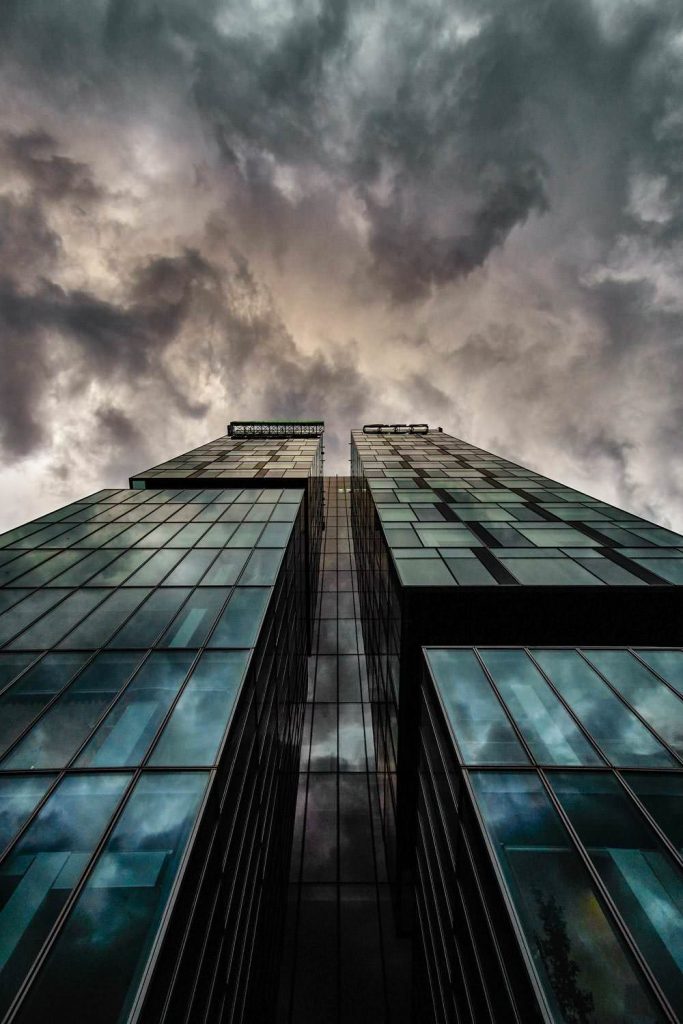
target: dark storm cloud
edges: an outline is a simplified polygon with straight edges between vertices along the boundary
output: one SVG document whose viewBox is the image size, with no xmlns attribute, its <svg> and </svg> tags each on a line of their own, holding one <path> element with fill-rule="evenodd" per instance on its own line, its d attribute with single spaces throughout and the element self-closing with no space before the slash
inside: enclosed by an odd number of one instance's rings
<svg viewBox="0 0 683 1024">
<path fill-rule="evenodd" d="M 2 354 L 0 436 L 7 454 L 47 452 L 72 405 L 104 444 L 120 451 L 158 445 L 169 422 L 201 441 L 219 404 L 251 415 L 325 415 L 334 427 L 365 419 L 435 419 L 488 447 L 566 471 L 594 463 L 616 491 L 641 508 L 676 508 L 683 484 L 671 470 L 683 421 L 680 345 L 683 329 L 682 9 L 676 0 L 509 0 L 429 0 L 316 0 L 252 5 L 219 0 L 7 1 L 0 6 L 0 74 L 5 100 L 0 137 L 0 315 Z"/>
</svg>

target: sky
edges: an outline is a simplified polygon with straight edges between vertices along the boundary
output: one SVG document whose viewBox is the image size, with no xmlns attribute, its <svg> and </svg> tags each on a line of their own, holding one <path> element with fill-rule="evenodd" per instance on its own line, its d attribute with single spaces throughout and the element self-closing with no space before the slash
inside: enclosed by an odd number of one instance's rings
<svg viewBox="0 0 683 1024">
<path fill-rule="evenodd" d="M 125 485 L 128 475 L 223 434 L 229 418 L 325 418 L 327 472 L 348 472 L 348 430 L 365 422 L 424 422 L 666 525 L 683 528 L 683 14 L 678 0 L 77 0 L 2 0 L 0 21 L 0 528 L 7 528 L 105 486 Z"/>
</svg>

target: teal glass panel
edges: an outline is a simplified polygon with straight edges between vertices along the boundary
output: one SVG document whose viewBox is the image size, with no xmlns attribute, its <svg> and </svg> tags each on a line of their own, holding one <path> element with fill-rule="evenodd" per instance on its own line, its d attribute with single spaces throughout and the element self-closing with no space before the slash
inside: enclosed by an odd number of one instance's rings
<svg viewBox="0 0 683 1024">
<path fill-rule="evenodd" d="M 228 542 L 235 532 L 237 528 L 234 524 L 226 523 L 216 523 L 208 528 L 207 532 L 203 536 L 197 543 L 197 547 L 204 547 L 221 548 Z"/>
<path fill-rule="evenodd" d="M 173 548 L 191 548 L 199 541 L 206 532 L 209 524 L 193 522 L 182 527 L 173 537 Z"/>
<path fill-rule="evenodd" d="M 38 590 L 22 598 L 19 591 L 12 593 L 6 593 L 8 602 L 14 605 L 0 615 L 0 645 L 4 644 L 13 636 L 32 622 L 62 599 L 70 595 L 70 590 Z M 18 599 L 14 604 L 16 594 Z"/>
<path fill-rule="evenodd" d="M 536 773 L 471 772 L 469 776 L 505 882 L 549 1006 L 551 1019 L 558 1024 L 599 1024 L 650 1024 L 664 1020 L 614 926 L 599 900 L 590 877 L 565 830 Z"/>
<path fill-rule="evenodd" d="M 263 524 L 259 523 L 244 522 L 237 527 L 226 545 L 231 548 L 249 548 L 255 545 L 264 530 Z M 284 528 L 288 533 L 288 528 L 282 524 L 278 524 L 276 529 L 281 530 Z"/>
<path fill-rule="evenodd" d="M 670 754 L 585 662 L 575 650 L 533 650 L 532 654 L 587 730 L 613 764 L 628 767 L 673 767 L 677 763 Z"/>
<path fill-rule="evenodd" d="M 218 549 L 193 549 L 185 554 L 182 560 L 163 582 L 164 586 L 185 586 L 197 584 L 218 554 Z"/>
<path fill-rule="evenodd" d="M 78 767 L 108 767 L 135 766 L 141 762 L 163 719 L 180 689 L 194 658 L 194 654 L 187 652 L 168 653 L 156 652 L 151 655 L 111 709 L 76 761 Z"/>
<path fill-rule="evenodd" d="M 150 558 L 151 551 L 142 549 L 134 549 L 120 554 L 89 581 L 90 586 L 116 586 L 122 583 L 144 563 Z"/>
<path fill-rule="evenodd" d="M 66 599 L 47 613 L 12 642 L 11 648 L 44 650 L 54 645 L 108 595 L 108 591 L 92 589 L 72 591 Z"/>
<path fill-rule="evenodd" d="M 633 561 L 656 575 L 668 583 L 677 584 L 683 584 L 683 558 L 654 558 L 634 557 Z"/>
<path fill-rule="evenodd" d="M 683 697 L 683 650 L 637 650 L 638 656 L 671 685 L 679 694 Z"/>
<path fill-rule="evenodd" d="M 588 650 L 583 652 L 590 661 L 626 699 L 652 728 L 679 754 L 683 754 L 683 701 L 658 679 L 629 652 L 624 650 Z"/>
<path fill-rule="evenodd" d="M 20 734 L 47 705 L 57 693 L 59 693 L 82 666 L 89 655 L 82 652 L 48 654 L 0 697 L 0 755 L 4 753 Z"/>
<path fill-rule="evenodd" d="M 396 558 L 395 562 L 401 582 L 408 586 L 454 586 L 454 580 L 445 563 L 439 558 L 431 557 L 422 559 Z"/>
<path fill-rule="evenodd" d="M 247 549 L 222 550 L 201 581 L 203 586 L 232 586 L 236 583 L 243 568 L 251 552 Z"/>
<path fill-rule="evenodd" d="M 209 641 L 209 647 L 246 648 L 254 646 L 269 599 L 272 592 L 272 588 L 245 588 L 237 587 L 234 591 Z"/>
<path fill-rule="evenodd" d="M 415 530 L 424 545 L 438 547 L 462 547 L 481 546 L 481 541 L 466 527 L 453 524 L 452 525 L 430 526 L 416 526 Z"/>
<path fill-rule="evenodd" d="M 149 592 L 146 588 L 135 588 L 107 592 L 107 598 L 77 626 L 59 645 L 63 648 L 73 648 L 94 649 L 104 645 L 111 635 L 145 598 Z M 99 593 L 99 591 L 92 591 L 88 593 Z"/>
<path fill-rule="evenodd" d="M 470 651 L 431 648 L 426 650 L 426 657 L 445 708 L 464 764 L 528 764 L 528 758 L 474 653 Z"/>
<path fill-rule="evenodd" d="M 502 697 L 537 761 L 543 764 L 572 765 L 593 765 L 603 763 L 601 759 L 523 650 L 488 650 L 482 649 L 479 653 L 496 684 Z"/>
<path fill-rule="evenodd" d="M 63 586 L 68 585 L 63 580 L 70 569 L 79 566 L 88 555 L 85 551 L 77 549 L 60 552 L 38 567 L 25 574 L 13 583 L 13 585 L 41 586 L 52 583 Z M 57 583 L 58 579 L 62 582 Z"/>
<path fill-rule="evenodd" d="M 230 593 L 230 588 L 199 587 L 191 595 L 159 642 L 161 647 L 198 647 L 204 644 L 210 630 Z"/>
<path fill-rule="evenodd" d="M 34 660 L 35 654 L 19 652 L 5 652 L 0 655 L 0 689 L 4 688 L 10 682 Z"/>
<path fill-rule="evenodd" d="M 264 529 L 258 541 L 258 547 L 284 547 L 286 546 L 292 531 L 292 524 L 288 522 L 270 522 Z"/>
<path fill-rule="evenodd" d="M 527 585 L 559 586 L 576 585 L 603 585 L 601 580 L 594 576 L 586 569 L 567 558 L 522 558 L 500 557 L 500 561 L 520 583 Z"/>
<path fill-rule="evenodd" d="M 656 774 L 652 773 L 628 773 L 624 777 L 663 832 L 678 850 L 683 854 L 683 773 Z"/>
<path fill-rule="evenodd" d="M 5 585 L 14 580 L 17 586 L 31 587 L 40 585 L 74 562 L 79 557 L 83 557 L 83 553 L 60 552 L 57 556 L 54 552 L 46 551 L 31 551 L 24 554 L 3 565 L 0 571 L 0 585 Z"/>
<path fill-rule="evenodd" d="M 604 557 L 585 559 L 579 557 L 578 562 L 604 582 L 612 585 L 633 586 L 646 586 L 646 583 L 621 566 Z"/>
<path fill-rule="evenodd" d="M 154 586 L 160 584 L 172 569 L 176 566 L 183 556 L 183 549 L 164 549 L 157 552 L 131 576 L 126 585 L 133 586 L 139 585 L 146 586 Z"/>
<path fill-rule="evenodd" d="M 140 606 L 110 642 L 110 647 L 123 648 L 148 648 L 153 646 L 162 632 L 170 623 L 191 592 L 188 588 L 167 588 L 154 591 L 146 602 Z"/>
<path fill-rule="evenodd" d="M 54 780 L 55 775 L 17 776 L 0 775 L 0 853 L 2 853 L 29 817 Z"/>
<path fill-rule="evenodd" d="M 64 779 L 47 801 L 0 869 L 0 1013 L 6 1011 L 72 890 L 79 880 L 128 782 L 128 776 L 117 774 L 95 776 L 74 776 Z M 45 1020 L 69 1019 L 69 1013 L 63 1018 L 52 1015 L 48 1010 Z M 81 969 L 78 961 L 71 966 L 74 971 Z"/>
<path fill-rule="evenodd" d="M 444 558 L 445 562 L 458 584 L 466 586 L 497 585 L 497 581 L 480 561 L 476 557 L 472 558 Z"/>
<path fill-rule="evenodd" d="M 65 572 L 62 572 L 49 583 L 49 587 L 80 587 L 89 580 L 94 574 L 114 560 L 118 556 L 116 551 L 104 550 L 100 551 L 91 551 L 88 555 L 84 550 L 78 553 L 86 556 Z"/>
<path fill-rule="evenodd" d="M 208 773 L 158 773 L 143 774 L 140 778 L 44 966 L 26 1000 L 19 1020 L 26 1022 L 49 1020 L 72 1020 L 84 1024 L 117 1024 L 128 1020 L 139 985 L 156 937 L 207 782 Z"/>
<path fill-rule="evenodd" d="M 89 735 L 102 714 L 124 686 L 139 663 L 140 655 L 106 652 L 96 657 L 37 722 L 2 763 L 2 769 L 29 770 L 60 768 L 66 765 Z"/>
<path fill-rule="evenodd" d="M 249 655 L 247 651 L 211 652 L 202 655 L 169 719 L 150 759 L 150 765 L 172 767 L 213 765 L 245 675 Z"/>
<path fill-rule="evenodd" d="M 612 774 L 578 773 L 552 773 L 549 777 L 554 790 L 642 953 L 678 1016 L 683 1016 L 683 873 Z"/>
<path fill-rule="evenodd" d="M 239 582 L 241 586 L 251 585 L 258 586 L 274 585 L 277 579 L 279 569 L 284 557 L 284 549 L 272 548 L 274 549 L 260 549 L 253 551 Z"/>
</svg>

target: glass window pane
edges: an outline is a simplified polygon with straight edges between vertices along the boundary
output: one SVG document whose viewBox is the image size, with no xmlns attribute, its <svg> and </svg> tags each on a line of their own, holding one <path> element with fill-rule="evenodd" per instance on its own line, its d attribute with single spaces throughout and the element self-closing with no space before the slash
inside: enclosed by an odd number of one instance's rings
<svg viewBox="0 0 683 1024">
<path fill-rule="evenodd" d="M 582 773 L 551 773 L 549 777 L 553 788 L 640 949 L 678 1016 L 683 1016 L 683 874 L 612 774 Z"/>
<path fill-rule="evenodd" d="M 143 758 L 173 700 L 179 691 L 195 656 L 190 652 L 169 653 L 155 652 L 148 659 L 107 715 L 77 760 L 76 765 L 80 767 L 115 767 L 139 764 Z"/>
<path fill-rule="evenodd" d="M 141 605 L 119 632 L 110 642 L 110 646 L 120 648 L 148 648 L 153 646 L 160 634 L 169 624 L 191 591 L 187 588 L 168 588 L 154 591 L 147 601 Z"/>
<path fill-rule="evenodd" d="M 521 558 L 501 557 L 500 561 L 520 583 L 527 585 L 603 585 L 601 580 L 568 558 Z"/>
<path fill-rule="evenodd" d="M 145 562 L 150 558 L 150 551 L 142 549 L 136 549 L 120 554 L 90 580 L 90 586 L 116 586 L 120 584 Z"/>
<path fill-rule="evenodd" d="M 76 1020 L 81 1024 L 113 1024 L 127 1019 L 174 882 L 191 828 L 194 823 L 208 777 L 204 772 L 150 774 L 141 776 L 73 911 L 28 996 L 22 1015 L 23 1020 Z"/>
<path fill-rule="evenodd" d="M 88 656 L 85 652 L 48 654 L 0 697 L 0 754 L 4 754 L 10 745 L 50 701 L 58 693 L 64 688 L 77 671 L 81 668 Z"/>
<path fill-rule="evenodd" d="M 663 1019 L 646 989 L 619 936 L 598 899 L 589 876 L 536 774 L 526 773 L 471 773 L 470 778 L 496 855 L 554 1019 L 558 1022 L 598 1021 L 602 1024 L 623 1024 L 627 1021 L 651 1022 Z"/>
<path fill-rule="evenodd" d="M 86 866 L 128 782 L 128 775 L 72 776 L 62 781 L 0 869 L 0 1013 L 6 1010 L 51 928 Z M 60 1019 L 47 1012 L 46 1020 Z M 78 959 L 79 970 L 83 958 Z"/>
<path fill-rule="evenodd" d="M 0 654 L 0 688 L 3 688 L 22 671 L 27 667 L 36 656 L 35 654 L 19 652 L 13 653 L 7 652 Z"/>
<path fill-rule="evenodd" d="M 69 587 L 82 585 L 117 557 L 117 552 L 112 550 L 98 550 L 87 554 L 83 551 L 78 551 L 81 556 L 86 555 L 78 563 L 51 581 L 51 585 Z"/>
<path fill-rule="evenodd" d="M 217 549 L 193 549 L 183 556 L 182 560 L 163 582 L 164 586 L 185 586 L 197 584 L 218 554 Z"/>
<path fill-rule="evenodd" d="M 533 656 L 602 750 L 613 763 L 627 767 L 649 766 L 658 767 L 671 767 L 677 763 L 669 753 L 585 662 L 577 652 L 572 650 L 532 650 Z"/>
<path fill-rule="evenodd" d="M 189 766 L 210 765 L 214 763 L 244 676 L 249 655 L 247 651 L 207 652 L 202 655 L 167 723 L 150 760 L 150 764 L 165 766 Z"/>
<path fill-rule="evenodd" d="M 108 591 L 92 589 L 72 591 L 65 600 L 48 612 L 9 645 L 13 648 L 34 649 L 47 649 L 55 644 L 107 596 Z"/>
<path fill-rule="evenodd" d="M 104 711 L 129 679 L 140 660 L 140 655 L 111 653 L 107 652 L 96 657 L 64 692 L 57 701 L 33 727 L 3 762 L 2 769 L 46 769 L 63 767 L 71 758 L 86 739 Z"/>
<path fill-rule="evenodd" d="M 146 589 L 139 588 L 113 591 L 107 591 L 108 596 L 102 604 L 98 607 L 59 644 L 63 648 L 76 648 L 93 649 L 104 645 L 111 635 L 131 613 L 145 598 L 150 592 Z"/>
<path fill-rule="evenodd" d="M 29 817 L 56 777 L 52 775 L 18 776 L 4 775 L 0 777 L 0 853 L 3 851 Z"/>
<path fill-rule="evenodd" d="M 63 598 L 69 595 L 71 591 L 54 589 L 52 590 L 39 590 L 23 598 L 19 597 L 18 603 L 0 615 L 0 645 L 5 644 L 10 638 L 23 629 Z M 14 594 L 9 593 L 10 602 L 14 600 Z"/>
<path fill-rule="evenodd" d="M 140 568 L 133 575 L 127 582 L 128 585 L 154 586 L 160 584 L 164 578 L 177 564 L 183 556 L 183 550 L 164 549 L 153 554 L 151 558 Z"/>
<path fill-rule="evenodd" d="M 29 553 L 38 556 L 36 562 L 43 563 L 25 572 L 17 567 L 16 571 L 12 572 L 20 559 L 0 571 L 0 582 L 6 582 L 2 578 L 2 572 L 7 569 L 6 580 L 13 579 L 16 586 L 25 586 L 30 587 L 43 585 L 76 563 L 84 557 L 85 552 L 76 550 L 59 552 Z M 15 579 L 20 570 L 24 574 Z M 46 562 L 45 555 L 49 558 Z"/>
<path fill-rule="evenodd" d="M 236 583 L 250 553 L 248 549 L 222 550 L 217 558 L 202 580 L 202 585 L 232 586 Z"/>
<path fill-rule="evenodd" d="M 237 648 L 252 647 L 256 642 L 262 619 L 272 591 L 268 588 L 245 588 L 237 587 L 234 591 L 209 642 L 210 647 L 233 647 Z"/>
<path fill-rule="evenodd" d="M 258 541 L 258 547 L 285 547 L 292 532 L 292 525 L 288 522 L 270 522 L 264 529 Z"/>
<path fill-rule="evenodd" d="M 601 759 L 523 650 L 480 650 L 480 655 L 493 678 L 512 715 L 530 747 L 535 758 L 541 763 L 554 764 L 587 765 L 601 764 Z"/>
<path fill-rule="evenodd" d="M 676 847 L 683 853 L 683 773 L 676 774 L 628 773 L 625 777 L 626 783 L 631 787 L 662 830 Z"/>
<path fill-rule="evenodd" d="M 255 585 L 259 586 L 275 584 L 278 572 L 284 556 L 284 549 L 273 549 L 260 549 L 253 551 L 246 567 L 240 579 L 240 585 Z"/>
<path fill-rule="evenodd" d="M 210 526 L 202 538 L 197 543 L 197 547 L 205 547 L 222 548 L 230 539 L 235 532 L 237 528 L 234 524 L 228 523 L 217 523 L 212 526 Z"/>
<path fill-rule="evenodd" d="M 203 645 L 210 630 L 230 593 L 230 588 L 206 587 L 199 587 L 191 595 L 159 642 L 161 647 L 198 647 Z"/>
<path fill-rule="evenodd" d="M 680 754 L 683 754 L 683 702 L 629 652 L 624 650 L 584 651 L 586 656 L 665 741 Z"/>
<path fill-rule="evenodd" d="M 439 649 L 427 649 L 426 656 L 442 699 L 464 762 L 476 764 L 527 764 L 528 759 L 512 727 L 474 654 L 470 651 Z"/>
<path fill-rule="evenodd" d="M 635 653 L 644 661 L 683 696 L 683 650 L 639 650 Z"/>
</svg>

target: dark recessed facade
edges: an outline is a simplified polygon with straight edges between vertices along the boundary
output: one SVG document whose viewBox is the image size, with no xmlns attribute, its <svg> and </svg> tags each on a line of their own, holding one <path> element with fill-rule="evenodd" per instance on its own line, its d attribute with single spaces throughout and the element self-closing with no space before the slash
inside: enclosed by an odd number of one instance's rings
<svg viewBox="0 0 683 1024">
<path fill-rule="evenodd" d="M 485 1021 L 636 1022 L 683 1019 L 683 729 L 683 538 L 419 423 L 353 431 L 351 478 L 323 478 L 322 422 L 231 422 L 227 435 L 130 478 L 130 489 L 102 491 L 0 536 L 0 1021 L 207 1022 Z"/>
</svg>

